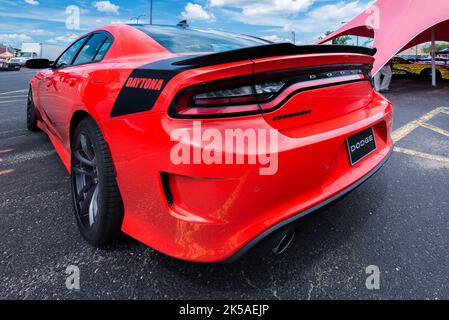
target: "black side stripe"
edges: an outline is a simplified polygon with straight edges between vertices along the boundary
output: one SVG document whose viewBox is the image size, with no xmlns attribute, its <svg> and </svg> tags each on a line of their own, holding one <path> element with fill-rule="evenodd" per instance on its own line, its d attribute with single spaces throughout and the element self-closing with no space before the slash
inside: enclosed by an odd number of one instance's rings
<svg viewBox="0 0 449 320">
<path fill-rule="evenodd" d="M 129 77 L 123 86 L 116 100 L 111 112 L 110 116 L 113 117 L 121 116 L 151 110 L 162 92 L 169 81 L 178 74 L 192 68 L 188 66 L 177 66 L 172 63 L 176 62 L 187 58 L 184 56 L 159 61 L 142 66 L 133 70 Z M 146 85 L 142 82 L 136 87 L 129 86 L 128 83 L 131 78 L 136 79 L 153 79 L 162 80 L 161 85 L 157 87 L 157 90 L 147 90 L 143 88 Z"/>
</svg>

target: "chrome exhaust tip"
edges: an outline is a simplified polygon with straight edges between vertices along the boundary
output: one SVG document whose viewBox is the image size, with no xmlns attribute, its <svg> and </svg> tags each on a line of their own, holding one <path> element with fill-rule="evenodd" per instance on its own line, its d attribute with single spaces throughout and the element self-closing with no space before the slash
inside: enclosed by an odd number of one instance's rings
<svg viewBox="0 0 449 320">
<path fill-rule="evenodd" d="M 285 233 L 277 243 L 272 249 L 272 252 L 277 255 L 280 255 L 284 253 L 289 247 L 293 241 L 295 237 L 295 231 L 292 231 Z"/>
</svg>

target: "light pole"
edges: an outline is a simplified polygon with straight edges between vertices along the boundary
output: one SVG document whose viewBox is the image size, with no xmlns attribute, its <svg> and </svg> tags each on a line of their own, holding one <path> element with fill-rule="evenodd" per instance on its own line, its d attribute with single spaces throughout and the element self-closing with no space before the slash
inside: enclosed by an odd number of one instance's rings
<svg viewBox="0 0 449 320">
<path fill-rule="evenodd" d="M 150 25 L 154 24 L 153 23 L 153 0 L 150 0 Z"/>
<path fill-rule="evenodd" d="M 431 33 L 431 43 L 432 61 L 431 59 L 432 65 L 432 86 L 435 87 L 436 87 L 437 84 L 435 83 L 437 82 L 436 75 L 436 40 L 435 27 L 433 27 Z"/>
<path fill-rule="evenodd" d="M 134 18 L 131 18 L 131 20 L 136 20 L 136 24 L 139 24 L 139 21 L 141 17 L 145 17 L 146 15 L 147 14 L 143 14 L 141 15 L 140 15 Z"/>
<path fill-rule="evenodd" d="M 296 44 L 296 35 L 295 31 L 292 31 L 293 43 L 294 44 Z"/>
</svg>

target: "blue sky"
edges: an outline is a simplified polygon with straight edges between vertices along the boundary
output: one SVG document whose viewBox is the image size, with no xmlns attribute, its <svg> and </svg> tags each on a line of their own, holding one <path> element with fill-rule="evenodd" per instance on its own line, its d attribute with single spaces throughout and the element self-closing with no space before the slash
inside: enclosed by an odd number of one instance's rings
<svg viewBox="0 0 449 320">
<path fill-rule="evenodd" d="M 369 5 L 370 0 L 208 0 L 154 0 L 153 23 L 173 25 L 186 17 L 192 27 L 211 28 L 263 37 L 276 41 L 281 41 L 292 38 L 292 30 L 296 33 L 297 44 L 310 43 L 325 31 L 338 29 L 342 22 L 350 20 Z M 150 0 L 109 0 L 105 1 L 83 0 L 0 0 L 0 43 L 19 47 L 22 42 L 44 42 L 65 45 L 91 29 L 112 23 L 127 23 L 139 14 L 146 14 L 140 21 L 149 22 Z M 79 11 L 79 28 L 76 18 Z"/>
</svg>

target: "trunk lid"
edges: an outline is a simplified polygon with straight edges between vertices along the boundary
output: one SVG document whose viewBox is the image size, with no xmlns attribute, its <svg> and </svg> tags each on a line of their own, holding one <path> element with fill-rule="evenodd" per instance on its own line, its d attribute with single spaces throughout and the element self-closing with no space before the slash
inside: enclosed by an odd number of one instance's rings
<svg viewBox="0 0 449 320">
<path fill-rule="evenodd" d="M 372 57 L 364 54 L 340 53 L 325 53 L 319 54 L 288 56 L 269 58 L 254 59 L 254 65 L 255 83 L 269 79 L 281 79 L 286 82 L 285 87 L 273 100 L 258 104 L 263 111 L 263 116 L 270 125 L 278 130 L 282 130 L 303 125 L 314 123 L 341 116 L 367 106 L 372 98 L 373 88 L 370 82 L 370 73 L 373 61 Z"/>
</svg>

